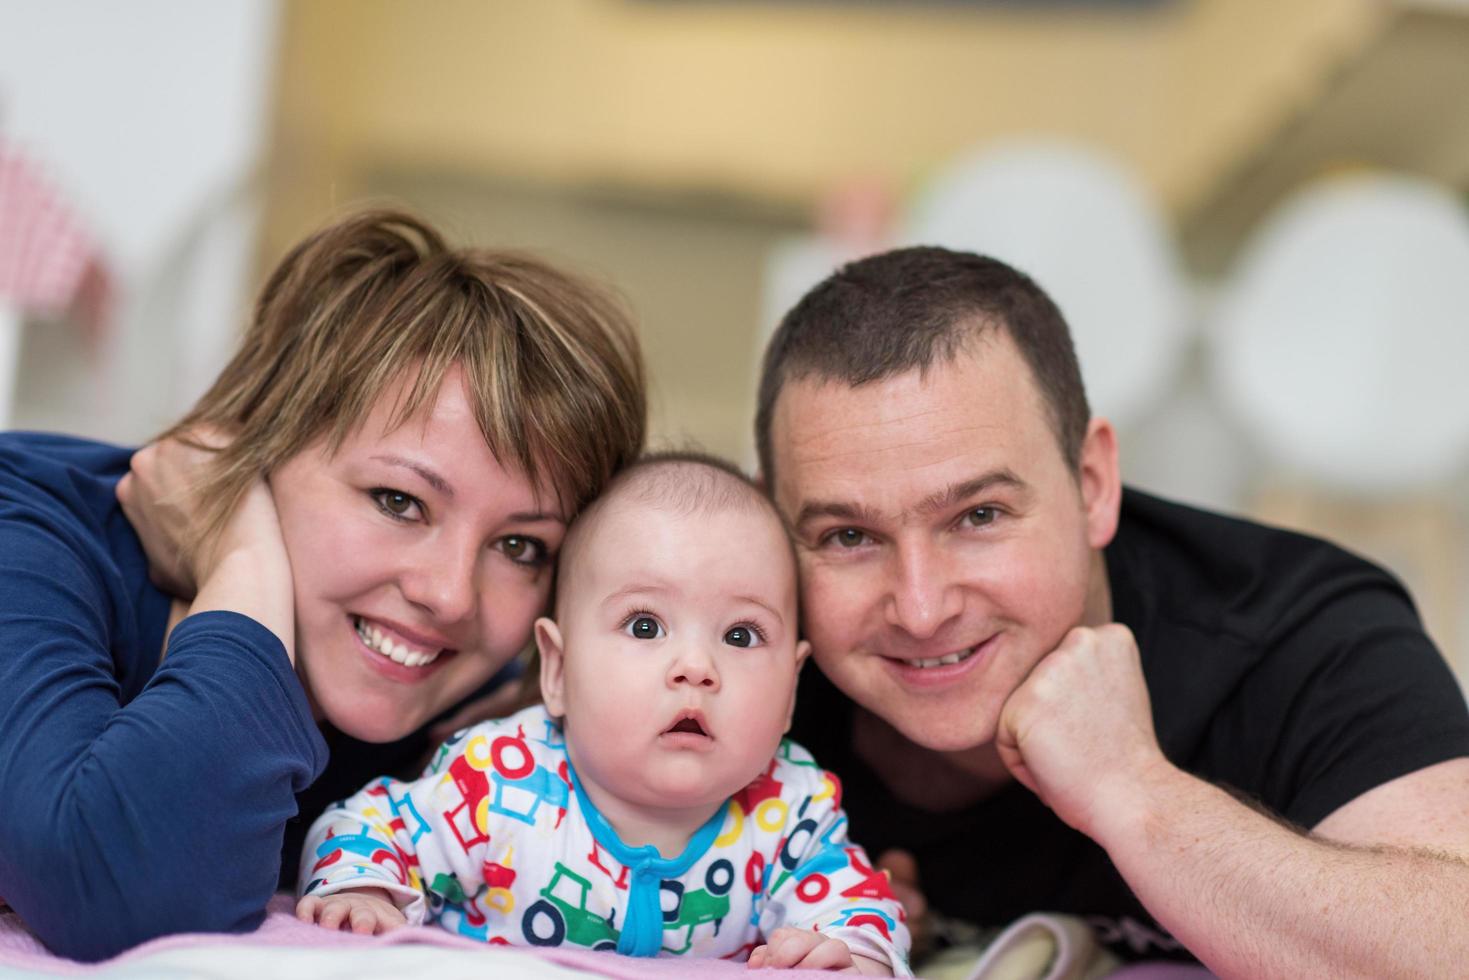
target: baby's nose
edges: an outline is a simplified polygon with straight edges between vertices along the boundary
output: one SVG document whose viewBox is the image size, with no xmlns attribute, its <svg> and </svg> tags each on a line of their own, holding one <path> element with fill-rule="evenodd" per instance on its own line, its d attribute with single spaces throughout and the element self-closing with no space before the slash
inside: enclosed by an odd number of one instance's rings
<svg viewBox="0 0 1469 980">
<path fill-rule="evenodd" d="M 669 675 L 670 686 L 685 684 L 706 689 L 718 689 L 719 683 L 718 671 L 713 658 L 697 647 L 681 652 L 672 664 Z"/>
</svg>

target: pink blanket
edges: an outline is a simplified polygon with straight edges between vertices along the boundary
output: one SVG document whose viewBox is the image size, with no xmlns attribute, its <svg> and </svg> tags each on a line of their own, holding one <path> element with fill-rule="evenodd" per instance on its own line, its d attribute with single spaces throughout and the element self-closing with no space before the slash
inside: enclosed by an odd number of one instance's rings
<svg viewBox="0 0 1469 980">
<path fill-rule="evenodd" d="M 271 904 L 267 919 L 256 932 L 245 935 L 205 934 L 178 935 L 153 940 L 102 964 L 88 965 L 59 957 L 47 951 L 14 913 L 0 913 L 0 966 L 64 975 L 85 974 L 140 960 L 164 951 L 215 946 L 286 947 L 335 947 L 345 952 L 404 944 L 424 944 L 462 949 L 476 949 L 489 958 L 502 954 L 500 947 L 489 946 L 433 928 L 404 929 L 372 938 L 328 931 L 299 922 L 291 915 L 292 899 L 279 895 Z M 615 954 L 575 950 L 518 950 L 519 954 L 531 953 L 556 966 L 576 970 L 592 976 L 621 978 L 694 977 L 730 978 L 747 972 L 744 965 L 715 960 L 697 960 L 677 958 L 636 959 Z M 759 978 L 810 977 L 810 973 L 791 971 L 761 971 Z"/>
<path fill-rule="evenodd" d="M 16 970 L 56 975 L 105 974 L 118 968 L 148 967 L 150 959 L 164 953 L 193 953 L 195 963 L 226 959 L 243 949 L 269 957 L 272 948 L 337 949 L 343 954 L 343 965 L 375 949 L 408 945 L 477 951 L 476 956 L 497 957 L 505 965 L 510 956 L 534 958 L 546 965 L 548 974 L 569 970 L 588 976 L 622 978 L 733 978 L 743 974 L 761 980 L 798 977 L 811 980 L 813 973 L 793 971 L 763 971 L 749 975 L 744 965 L 721 961 L 674 958 L 635 959 L 614 954 L 575 950 L 539 950 L 488 946 L 435 928 L 403 929 L 382 936 L 366 937 L 324 930 L 298 922 L 291 914 L 292 899 L 279 895 L 271 904 L 267 919 L 256 932 L 244 935 L 216 934 L 179 935 L 153 940 L 104 963 L 89 965 L 58 957 L 46 950 L 14 913 L 0 912 L 0 975 Z M 1169 964 L 1139 964 L 1118 971 L 1113 977 L 1120 980 L 1204 980 L 1211 975 L 1200 968 Z M 271 973 L 265 980 L 278 980 L 280 973 Z M 134 970 L 125 970 L 132 978 L 140 975 Z M 486 968 L 484 976 L 495 975 Z"/>
</svg>

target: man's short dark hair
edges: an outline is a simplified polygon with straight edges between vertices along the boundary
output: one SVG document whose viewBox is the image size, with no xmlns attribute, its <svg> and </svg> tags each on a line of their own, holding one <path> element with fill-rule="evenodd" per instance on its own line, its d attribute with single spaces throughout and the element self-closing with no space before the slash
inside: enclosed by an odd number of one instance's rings
<svg viewBox="0 0 1469 980">
<path fill-rule="evenodd" d="M 803 379 L 840 382 L 855 387 L 952 360 L 966 345 L 997 328 L 1007 333 L 1031 370 L 1065 461 L 1076 471 L 1090 413 L 1069 329 L 1057 306 L 1029 277 L 993 258 L 924 245 L 894 250 L 850 263 L 816 286 L 785 316 L 766 349 L 758 397 L 756 423 L 757 450 L 765 480 L 773 479 L 771 428 L 776 400 L 786 383 Z"/>
</svg>

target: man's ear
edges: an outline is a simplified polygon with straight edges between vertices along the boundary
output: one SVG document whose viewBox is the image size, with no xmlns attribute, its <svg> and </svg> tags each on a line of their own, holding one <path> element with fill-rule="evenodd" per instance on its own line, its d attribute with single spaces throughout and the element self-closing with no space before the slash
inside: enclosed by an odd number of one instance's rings
<svg viewBox="0 0 1469 980">
<path fill-rule="evenodd" d="M 788 732 L 793 724 L 793 718 L 796 702 L 797 683 L 802 669 L 811 652 L 811 644 L 805 640 L 800 640 L 796 647 L 796 669 L 791 690 L 786 723 L 784 731 Z"/>
<path fill-rule="evenodd" d="M 1082 445 L 1078 469 L 1078 481 L 1086 518 L 1088 543 L 1091 548 L 1100 550 L 1110 543 L 1116 532 L 1119 519 L 1121 495 L 1121 483 L 1117 436 L 1111 424 L 1105 418 L 1093 417 L 1090 422 Z"/>
<path fill-rule="evenodd" d="M 534 634 L 540 657 L 540 682 L 542 698 L 548 713 L 554 718 L 564 717 L 564 652 L 562 636 L 556 623 L 548 617 L 540 617 L 534 623 Z"/>
</svg>

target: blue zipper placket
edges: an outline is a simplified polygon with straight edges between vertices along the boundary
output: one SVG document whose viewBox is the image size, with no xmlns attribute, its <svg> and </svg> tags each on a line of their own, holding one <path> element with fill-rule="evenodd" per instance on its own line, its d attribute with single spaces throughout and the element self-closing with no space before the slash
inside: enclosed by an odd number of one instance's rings
<svg viewBox="0 0 1469 980">
<path fill-rule="evenodd" d="M 728 807 L 727 800 L 691 838 L 681 854 L 673 858 L 663 858 L 655 846 L 630 847 L 623 842 L 583 789 L 568 757 L 567 764 L 572 786 L 589 829 L 597 843 L 629 871 L 627 910 L 616 951 L 625 955 L 654 958 L 662 948 L 664 918 L 660 900 L 661 881 L 680 878 L 707 853 L 723 824 Z"/>
</svg>

